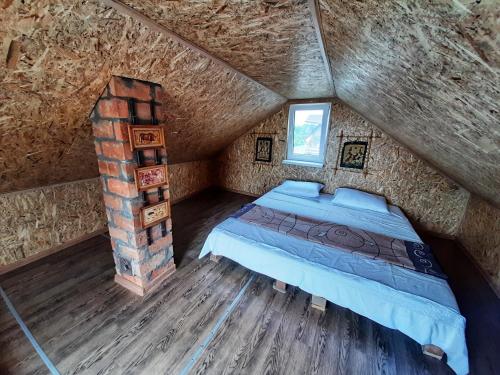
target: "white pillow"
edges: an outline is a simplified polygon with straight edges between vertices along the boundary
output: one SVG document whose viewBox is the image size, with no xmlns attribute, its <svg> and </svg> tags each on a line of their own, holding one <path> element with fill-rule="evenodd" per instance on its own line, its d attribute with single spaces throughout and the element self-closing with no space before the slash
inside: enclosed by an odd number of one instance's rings
<svg viewBox="0 0 500 375">
<path fill-rule="evenodd" d="M 284 194 L 301 197 L 311 198 L 315 198 L 319 196 L 319 191 L 325 186 L 321 183 L 298 181 L 287 180 L 273 190 L 275 191 Z"/>
<path fill-rule="evenodd" d="M 388 214 L 389 212 L 385 198 L 381 196 L 360 191 L 355 189 L 347 188 L 337 188 L 334 196 L 332 200 L 332 203 L 346 207 L 360 209 L 370 210 Z"/>
</svg>

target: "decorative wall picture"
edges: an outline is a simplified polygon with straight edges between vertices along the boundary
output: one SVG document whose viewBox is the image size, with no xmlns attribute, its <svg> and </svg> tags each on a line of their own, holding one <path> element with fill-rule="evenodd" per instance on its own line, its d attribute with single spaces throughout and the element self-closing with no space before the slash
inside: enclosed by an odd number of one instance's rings
<svg viewBox="0 0 500 375">
<path fill-rule="evenodd" d="M 347 168 L 363 170 L 365 163 L 366 154 L 368 149 L 368 141 L 347 141 L 343 143 L 341 156 L 340 161 L 340 167 Z"/>
<path fill-rule="evenodd" d="M 165 147 L 165 141 L 164 128 L 160 126 L 145 126 L 129 125 L 128 129 L 130 141 L 131 150 L 158 148 Z"/>
<path fill-rule="evenodd" d="M 148 228 L 168 219 L 170 214 L 169 206 L 168 204 L 168 200 L 157 203 L 141 208 L 141 220 L 143 228 Z"/>
<path fill-rule="evenodd" d="M 273 141 L 272 137 L 257 137 L 256 140 L 255 157 L 255 161 L 262 162 L 268 162 L 268 163 L 272 161 L 272 147 Z"/>
<path fill-rule="evenodd" d="M 161 165 L 155 165 L 148 167 L 137 168 L 134 172 L 135 176 L 135 183 L 138 191 L 142 191 L 158 187 L 164 185 L 168 185 L 167 170 L 167 166 L 163 164 Z"/>
</svg>

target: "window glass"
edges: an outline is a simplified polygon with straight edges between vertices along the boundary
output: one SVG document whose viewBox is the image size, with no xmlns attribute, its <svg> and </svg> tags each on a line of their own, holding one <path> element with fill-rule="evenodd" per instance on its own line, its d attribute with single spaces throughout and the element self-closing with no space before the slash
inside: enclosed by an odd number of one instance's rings
<svg viewBox="0 0 500 375">
<path fill-rule="evenodd" d="M 321 167 L 324 161 L 326 150 L 327 137 L 330 111 L 330 103 L 314 103 L 312 104 L 296 104 L 290 105 L 289 115 L 287 153 L 287 158 L 283 163 L 306 165 L 317 167 Z"/>
</svg>

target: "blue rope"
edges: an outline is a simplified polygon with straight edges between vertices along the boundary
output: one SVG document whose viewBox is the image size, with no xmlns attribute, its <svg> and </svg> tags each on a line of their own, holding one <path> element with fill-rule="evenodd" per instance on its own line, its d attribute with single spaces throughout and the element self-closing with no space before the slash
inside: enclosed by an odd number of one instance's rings
<svg viewBox="0 0 500 375">
<path fill-rule="evenodd" d="M 255 274 L 253 274 L 245 284 L 233 301 L 226 309 L 223 314 L 218 320 L 215 325 L 212 329 L 209 334 L 203 342 L 198 348 L 189 361 L 180 373 L 182 375 L 187 375 L 196 363 L 210 343 L 224 322 L 239 302 L 248 287 L 255 278 Z"/>
<path fill-rule="evenodd" d="M 13 305 L 4 291 L 2 287 L 0 287 L 0 293 L 8 309 L 17 322 L 24 333 L 52 375 L 61 375 L 57 369 L 45 353 L 37 342 L 32 334 L 15 309 Z"/>
</svg>

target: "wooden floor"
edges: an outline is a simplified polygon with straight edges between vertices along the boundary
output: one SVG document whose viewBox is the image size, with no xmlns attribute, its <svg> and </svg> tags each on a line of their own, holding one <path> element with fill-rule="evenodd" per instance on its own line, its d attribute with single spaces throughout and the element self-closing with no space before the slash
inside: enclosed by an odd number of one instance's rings
<svg viewBox="0 0 500 375">
<path fill-rule="evenodd" d="M 156 292 L 145 300 L 134 296 L 113 282 L 114 269 L 109 240 L 104 237 L 97 237 L 0 278 L 0 282 L 28 326 L 44 350 L 63 374 L 181 374 L 248 280 L 253 279 L 190 372 L 194 374 L 381 374 L 448 374 L 452 371 L 444 363 L 422 355 L 418 344 L 400 333 L 381 326 L 348 310 L 329 303 L 324 314 L 310 308 L 310 295 L 291 287 L 286 295 L 272 290 L 272 279 L 251 272 L 226 259 L 218 263 L 196 259 L 205 238 L 212 227 L 252 198 L 236 194 L 211 190 L 173 206 L 174 242 L 178 271 Z M 500 369 L 499 352 L 498 302 L 467 258 L 449 241 L 429 238 L 450 277 L 450 283 L 468 320 L 468 340 L 472 374 L 493 374 Z M 0 301 L 0 374 L 44 374 L 48 372 L 13 319 Z"/>
</svg>

